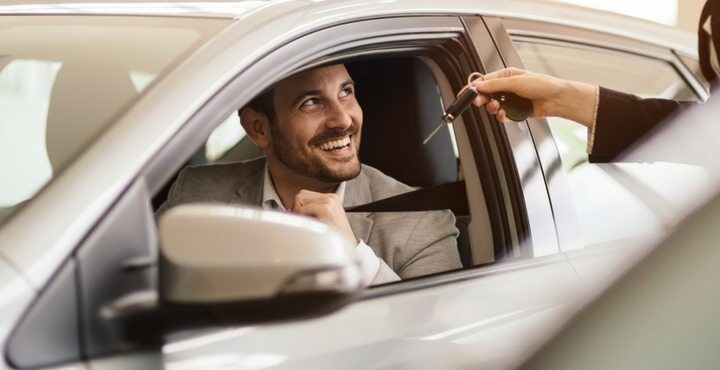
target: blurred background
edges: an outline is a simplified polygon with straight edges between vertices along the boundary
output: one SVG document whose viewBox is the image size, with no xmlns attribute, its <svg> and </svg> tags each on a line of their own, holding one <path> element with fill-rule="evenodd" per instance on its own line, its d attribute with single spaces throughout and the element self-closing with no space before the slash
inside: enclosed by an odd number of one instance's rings
<svg viewBox="0 0 720 370">
<path fill-rule="evenodd" d="M 575 4 L 592 8 L 614 12 L 640 18 L 659 23 L 692 31 L 697 31 L 698 21 L 705 0 L 656 0 L 648 1 L 626 0 L 548 0 L 566 3 Z"/>
</svg>

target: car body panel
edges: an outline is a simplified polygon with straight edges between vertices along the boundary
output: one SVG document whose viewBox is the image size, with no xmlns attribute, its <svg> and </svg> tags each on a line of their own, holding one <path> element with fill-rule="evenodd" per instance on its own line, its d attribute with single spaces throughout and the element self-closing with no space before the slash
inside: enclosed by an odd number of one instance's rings
<svg viewBox="0 0 720 370">
<path fill-rule="evenodd" d="M 247 17 L 252 10 L 270 14 L 283 12 L 277 9 L 307 9 L 305 22 L 311 23 L 329 13 L 341 20 L 344 15 L 360 15 L 375 14 L 379 15 L 420 14 L 480 14 L 488 16 L 517 18 L 543 21 L 596 30 L 617 35 L 627 35 L 633 38 L 660 45 L 670 46 L 669 44 L 684 45 L 681 49 L 691 55 L 696 55 L 695 43 L 687 43 L 693 39 L 693 33 L 672 31 L 655 23 L 615 14 L 566 4 L 540 3 L 536 1 L 485 1 L 465 0 L 455 1 L 451 4 L 440 4 L 431 0 L 413 0 L 397 1 L 377 0 L 360 2 L 344 1 L 322 2 L 310 0 L 272 3 L 268 1 L 176 1 L 172 3 L 145 1 L 125 1 L 107 2 L 101 5 L 94 1 L 44 1 L 33 4 L 23 1 L 10 0 L 5 2 L 0 12 L 11 14 L 34 14 L 43 13 L 66 14 L 80 13 L 93 14 L 128 14 L 202 16 L 235 17 Z"/>
<path fill-rule="evenodd" d="M 428 15 L 487 16 L 546 21 L 599 30 L 643 40 L 692 55 L 692 35 L 617 16 L 586 11 L 577 8 L 526 2 L 457 1 L 450 4 L 430 0 L 410 1 L 329 2 L 303 1 L 229 3 L 157 4 L 120 3 L 100 5 L 89 3 L 65 7 L 45 3 L 37 6 L 15 5 L 0 7 L 0 14 L 137 14 L 225 18 L 228 26 L 142 94 L 142 98 L 121 116 L 88 150 L 0 228 L 0 282 L 6 284 L 0 291 L 14 291 L 10 314 L 1 318 L 0 327 L 10 330 L 38 292 L 52 280 L 53 275 L 131 186 L 140 186 L 152 194 L 185 159 L 175 157 L 176 163 L 155 162 L 156 156 L 188 130 L 197 136 L 197 145 L 214 129 L 209 125 L 231 112 L 208 113 L 209 102 L 231 106 L 245 98 L 220 96 L 231 84 L 246 83 L 246 95 L 255 93 L 323 48 L 323 44 L 303 51 L 284 47 L 303 36 L 332 26 L 371 19 Z M 624 251 L 610 250 L 607 258 L 593 256 L 590 268 L 560 252 L 548 193 L 542 184 L 549 182 L 538 166 L 537 143 L 530 142 L 530 131 L 524 123 L 516 125 L 510 138 L 515 151 L 528 161 L 519 167 L 532 172 L 534 197 L 525 198 L 529 209 L 543 210 L 529 218 L 545 222 L 533 224 L 533 239 L 542 258 L 511 261 L 373 289 L 360 301 L 339 312 L 321 318 L 215 331 L 189 332 L 172 339 L 160 358 L 157 352 L 112 356 L 88 361 L 87 366 L 94 369 L 124 368 L 130 360 L 135 367 L 183 369 L 240 367 L 245 368 L 337 368 L 339 363 L 362 368 L 459 368 L 479 364 L 496 368 L 511 367 L 519 354 L 547 334 L 547 322 L 563 319 L 591 287 L 598 285 L 608 268 L 617 264 Z M 281 68 L 269 65 L 280 58 L 285 58 Z M 201 119 L 209 122 L 202 127 L 192 121 Z"/>
<path fill-rule="evenodd" d="M 163 348 L 165 366 L 187 369 L 219 369 L 232 364 L 262 364 L 271 368 L 333 369 L 339 366 L 362 369 L 380 369 L 411 365 L 420 368 L 457 368 L 470 363 L 483 363 L 497 369 L 510 366 L 508 354 L 522 352 L 532 337 L 543 339 L 546 319 L 560 317 L 572 304 L 567 298 L 578 294 L 583 288 L 571 267 L 561 258 L 554 256 L 545 260 L 495 266 L 472 280 L 360 301 L 334 314 L 320 318 L 281 325 L 242 327 L 172 341 Z M 519 335 L 529 340 L 519 342 L 510 339 Z M 442 358 L 442 364 L 431 359 L 436 355 Z M 443 352 L 453 353 L 454 358 L 450 359 Z M 378 287 L 375 294 L 383 294 Z"/>
<path fill-rule="evenodd" d="M 377 0 L 360 2 L 346 1 L 321 2 L 312 0 L 296 1 L 280 1 L 273 3 L 269 1 L 208 2 L 196 1 L 162 2 L 139 2 L 127 1 L 98 3 L 90 1 L 78 1 L 72 2 L 57 0 L 33 4 L 21 1 L 10 1 L 0 8 L 0 13 L 15 14 L 39 14 L 43 13 L 66 14 L 131 14 L 205 16 L 247 18 L 261 13 L 278 15 L 278 20 L 290 13 L 303 13 L 303 23 L 310 24 L 321 22 L 329 16 L 339 21 L 352 17 L 357 18 L 371 16 L 393 16 L 411 14 L 481 14 L 486 16 L 516 18 L 548 22 L 590 29 L 617 35 L 625 36 L 651 43 L 679 49 L 690 55 L 696 55 L 697 47 L 695 34 L 691 32 L 679 32 L 651 22 L 571 5 L 532 1 L 494 1 L 456 0 L 451 3 L 441 3 L 431 0 L 403 0 L 397 1 Z"/>
<path fill-rule="evenodd" d="M 613 278 L 607 290 L 601 292 L 570 319 L 556 322 L 557 335 L 549 339 L 538 349 L 530 353 L 520 369 L 606 369 L 610 368 L 697 369 L 716 368 L 720 361 L 716 345 L 720 328 L 716 318 L 720 302 L 720 290 L 717 263 L 720 253 L 718 246 L 720 211 L 720 164 L 717 160 L 716 147 L 720 134 L 716 119 L 720 107 L 717 87 L 707 103 L 691 107 L 666 122 L 647 139 L 645 144 L 623 154 L 623 159 L 636 160 L 649 157 L 666 158 L 674 162 L 689 163 L 705 167 L 710 178 L 708 186 L 697 193 L 695 198 L 687 202 L 685 208 L 674 215 L 676 223 L 671 233 L 658 237 L 657 243 L 647 250 L 648 254 L 625 274 Z"/>
<path fill-rule="evenodd" d="M 9 264 L 0 257 L 0 289 L 1 293 L 0 298 L 0 337 L 0 348 L 5 348 L 5 342 L 25 311 L 27 306 L 31 303 L 38 293 L 30 284 L 27 279 Z M 0 367 L 5 362 L 1 361 Z"/>
<path fill-rule="evenodd" d="M 528 213 L 528 218 L 533 256 L 543 256 L 559 252 L 560 248 L 555 225 L 555 220 L 543 216 L 553 213 L 551 204 L 546 187 L 546 180 L 533 141 L 530 128 L 526 122 L 513 122 L 503 125 L 513 151 L 516 169 L 523 189 L 524 200 Z M 486 52 L 492 55 L 483 55 L 483 61 L 488 71 L 494 71 L 510 66 L 512 61 L 505 54 L 503 44 L 508 41 L 500 19 L 485 17 L 482 23 L 474 26 L 488 29 L 490 40 L 481 40 L 477 37 L 474 38 L 477 50 L 482 50 L 483 42 L 495 44 L 499 47 L 500 59 L 496 55 L 498 51 L 485 48 Z M 475 31 L 471 27 L 471 33 Z"/>
</svg>

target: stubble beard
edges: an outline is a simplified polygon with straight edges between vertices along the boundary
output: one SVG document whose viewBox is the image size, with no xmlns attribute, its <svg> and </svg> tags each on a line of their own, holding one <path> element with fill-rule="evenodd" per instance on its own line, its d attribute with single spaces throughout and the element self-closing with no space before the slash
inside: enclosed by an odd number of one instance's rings
<svg viewBox="0 0 720 370">
<path fill-rule="evenodd" d="M 358 176 L 361 170 L 357 153 L 358 147 L 355 146 L 356 154 L 345 161 L 348 164 L 344 166 L 339 170 L 333 169 L 326 165 L 321 158 L 310 155 L 306 152 L 295 148 L 277 128 L 271 126 L 271 134 L 273 142 L 272 149 L 276 158 L 288 168 L 297 173 L 329 183 L 338 183 L 350 180 Z M 354 138 L 358 130 L 350 131 Z"/>
</svg>

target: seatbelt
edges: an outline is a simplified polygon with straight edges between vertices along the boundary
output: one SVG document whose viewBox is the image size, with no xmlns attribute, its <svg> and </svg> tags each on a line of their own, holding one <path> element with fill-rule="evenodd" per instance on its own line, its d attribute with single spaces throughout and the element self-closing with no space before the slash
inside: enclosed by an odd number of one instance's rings
<svg viewBox="0 0 720 370">
<path fill-rule="evenodd" d="M 459 181 L 423 188 L 417 190 L 357 206 L 345 208 L 345 212 L 406 212 L 436 210 L 441 210 L 450 209 L 456 216 L 465 215 L 469 215 L 469 211 L 464 181 Z"/>
</svg>

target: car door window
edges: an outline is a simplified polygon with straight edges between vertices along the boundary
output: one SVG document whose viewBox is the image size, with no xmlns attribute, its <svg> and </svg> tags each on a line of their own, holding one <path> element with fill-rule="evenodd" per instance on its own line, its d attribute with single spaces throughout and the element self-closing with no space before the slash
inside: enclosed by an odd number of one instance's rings
<svg viewBox="0 0 720 370">
<path fill-rule="evenodd" d="M 587 128 L 563 118 L 551 117 L 547 119 L 562 162 L 562 168 L 566 174 L 578 216 L 583 242 L 588 245 L 603 243 L 630 237 L 648 236 L 666 226 L 674 213 L 687 199 L 688 194 L 705 182 L 706 178 L 703 170 L 685 164 L 656 162 L 642 164 L 636 163 L 588 164 L 587 147 Z M 660 98 L 678 100 L 699 100 L 698 96 L 683 76 L 670 61 L 627 52 L 567 43 L 522 39 L 514 42 L 525 69 L 566 79 L 581 81 L 632 94 L 645 98 Z"/>
<path fill-rule="evenodd" d="M 327 64 L 328 59 L 345 63 L 357 87 L 357 98 L 362 106 L 364 119 L 360 160 L 411 186 L 422 187 L 464 181 L 470 210 L 463 215 L 456 214 L 460 236 L 458 243 L 464 266 L 469 267 L 512 257 L 531 254 L 522 237 L 512 236 L 521 226 L 512 225 L 526 216 L 524 210 L 514 208 L 522 206 L 522 192 L 510 194 L 503 193 L 522 189 L 519 184 L 507 185 L 517 180 L 507 159 L 500 159 L 508 145 L 499 130 L 474 131 L 469 139 L 466 126 L 488 118 L 471 109 L 464 125 L 458 120 L 454 128 L 447 127 L 425 145 L 421 142 L 438 125 L 444 104 L 449 104 L 466 80 L 465 76 L 473 70 L 482 70 L 480 65 L 459 72 L 454 61 L 439 53 L 435 53 L 435 49 L 454 48 L 461 42 L 465 42 L 460 35 L 447 34 L 448 40 L 435 39 L 431 41 L 415 42 L 409 47 L 403 42 L 380 42 L 371 48 L 366 46 L 334 52 L 330 55 L 317 57 L 310 64 Z M 187 164 L 216 164 L 250 159 L 262 154 L 257 149 L 249 155 L 244 148 L 255 146 L 243 133 L 237 116 L 238 105 L 230 107 L 223 105 L 224 120 L 205 134 L 193 147 L 198 148 L 193 155 L 183 154 Z M 167 209 L 173 202 L 166 202 L 172 181 L 167 181 L 153 200 L 157 210 Z M 452 57 L 470 61 L 473 55 L 464 50 Z M 278 79 L 298 71 L 284 71 L 278 74 Z M 491 141 L 495 147 L 481 147 Z M 397 50 L 403 50 L 403 55 L 396 55 Z M 493 127 L 480 124 L 476 127 Z M 182 151 L 191 146 L 184 145 Z"/>
<path fill-rule="evenodd" d="M 338 356 L 350 355 L 361 367 L 377 367 L 377 358 L 366 355 L 386 344 L 388 327 L 397 333 L 408 333 L 424 341 L 459 341 L 510 343 L 497 338 L 514 335 L 515 320 L 533 320 L 545 313 L 546 298 L 553 301 L 560 291 L 570 291 L 579 288 L 577 277 L 563 257 L 556 254 L 539 260 L 519 258 L 512 262 L 388 285 L 366 291 L 368 298 L 339 314 L 289 325 L 262 325 L 203 336 L 198 340 L 189 336 L 167 344 L 164 349 L 166 363 L 179 366 L 194 363 L 193 353 L 200 351 L 209 359 L 231 347 L 247 349 L 221 358 L 230 361 L 257 355 L 256 344 L 266 339 L 280 344 L 273 348 L 272 356 L 263 356 L 271 366 L 284 361 L 283 366 L 294 366 L 298 346 L 307 341 L 307 333 L 319 333 L 321 343 L 331 333 L 351 332 L 359 321 L 364 329 L 359 335 L 343 336 L 334 345 L 308 349 L 301 360 L 303 364 L 315 368 L 331 368 L 338 363 Z M 413 25 L 413 48 L 391 43 L 391 34 L 362 51 L 338 51 L 338 60 L 352 65 L 350 74 L 357 83 L 357 94 L 364 111 L 363 135 L 377 135 L 373 138 L 363 136 L 363 147 L 374 149 L 360 160 L 400 159 L 406 152 L 398 141 L 412 139 L 420 143 L 438 123 L 439 115 L 431 114 L 432 127 L 418 130 L 416 112 L 394 100 L 418 92 L 409 85 L 389 84 L 384 77 L 396 77 L 424 67 L 433 74 L 420 93 L 433 96 L 421 100 L 416 109 L 423 109 L 440 99 L 447 107 L 473 70 L 483 70 L 473 54 L 455 55 L 453 50 L 445 50 L 435 34 L 433 41 L 422 40 L 421 30 L 434 20 L 415 17 L 389 24 L 389 20 L 367 22 L 373 34 L 407 24 Z M 481 264 L 506 257 L 537 256 L 517 234 L 522 225 L 512 224 L 525 217 L 544 217 L 552 221 L 550 212 L 543 213 L 536 205 L 548 199 L 545 189 L 540 187 L 540 200 L 528 191 L 530 204 L 525 205 L 510 192 L 517 188 L 519 197 L 524 197 L 525 184 L 520 185 L 518 170 L 513 167 L 512 150 L 527 154 L 527 158 L 537 158 L 530 139 L 513 129 L 510 144 L 505 131 L 480 110 L 470 109 L 453 125 L 460 162 L 451 180 L 465 179 L 471 218 L 468 230 L 473 244 L 470 259 L 473 264 Z M 184 145 L 166 147 L 173 157 L 190 158 L 192 149 L 211 146 L 208 136 L 214 128 L 265 87 L 249 90 L 247 80 L 264 79 L 263 63 L 282 65 L 287 58 L 284 53 L 299 54 L 298 45 L 307 46 L 302 39 L 271 54 L 233 81 L 200 111 L 185 127 L 203 129 L 179 134 L 174 138 Z M 454 314 L 454 304 L 446 305 L 446 297 L 434 298 L 459 278 L 471 276 L 481 291 L 487 286 L 491 293 L 456 296 L 453 303 L 464 302 L 462 312 Z M 432 301 L 408 301 L 411 307 L 417 302 L 421 308 L 408 315 L 395 298 L 411 289 Z M 343 26 L 322 31 L 308 38 L 315 44 L 320 36 L 325 41 L 327 32 L 369 38 L 362 30 L 343 30 Z M 433 139 L 433 143 L 443 143 L 453 162 L 458 159 L 447 130 Z M 489 58 L 496 58 L 498 54 L 487 36 L 477 44 L 493 51 Z M 314 55 L 310 63 L 325 64 L 334 55 Z M 491 326 L 493 335 L 476 336 L 474 329 Z M 235 97 L 243 93 L 250 95 L 228 107 L 226 96 Z M 412 158 L 399 168 L 414 166 L 417 172 L 424 168 Z M 453 317 L 453 330 L 444 330 L 448 317 Z M 382 362 L 397 365 L 397 353 Z M 541 180 L 538 170 L 523 175 Z M 296 70 L 272 74 L 280 78 Z M 218 115 L 213 122 L 205 114 L 210 112 Z M 449 43 L 458 50 L 461 39 Z M 188 145 L 183 136 L 197 140 Z M 401 324 L 387 327 L 384 323 L 391 321 Z M 488 32 L 478 24 L 478 32 Z M 498 242 L 498 250 L 493 250 L 493 242 Z M 396 312 L 404 319 L 394 320 Z M 390 169 L 387 174 L 400 177 Z M 457 68 L 463 64 L 471 64 L 465 68 Z M 551 224 L 547 232 L 554 234 Z M 513 324 L 505 325 L 511 317 Z M 362 78 L 363 72 L 371 78 Z"/>
</svg>

